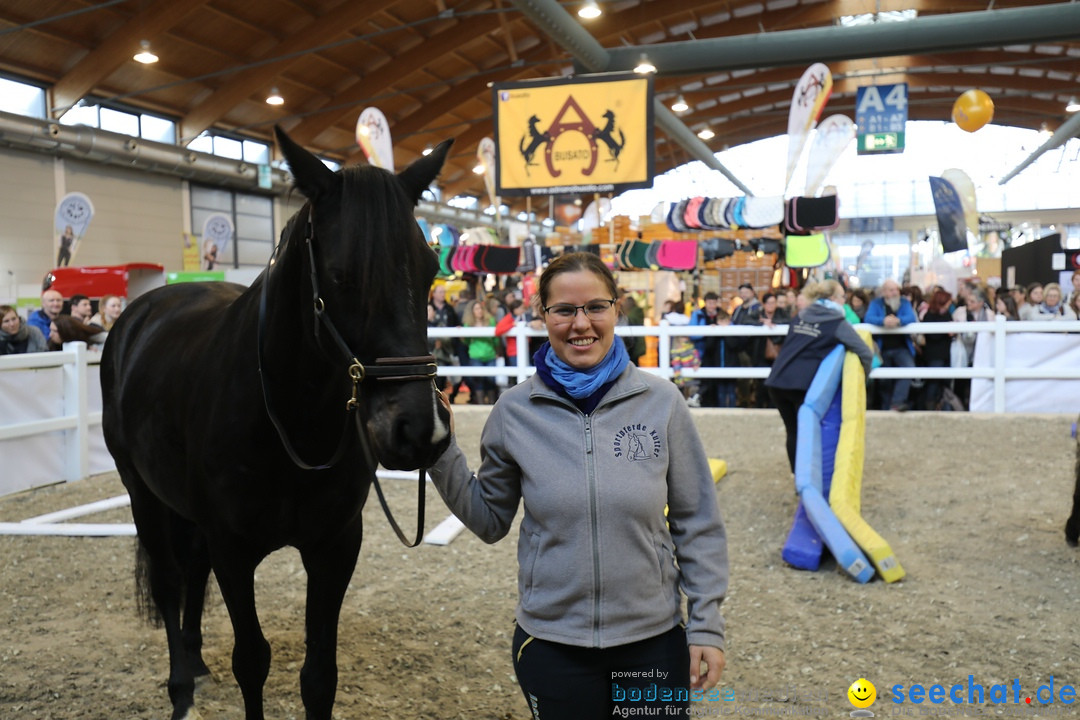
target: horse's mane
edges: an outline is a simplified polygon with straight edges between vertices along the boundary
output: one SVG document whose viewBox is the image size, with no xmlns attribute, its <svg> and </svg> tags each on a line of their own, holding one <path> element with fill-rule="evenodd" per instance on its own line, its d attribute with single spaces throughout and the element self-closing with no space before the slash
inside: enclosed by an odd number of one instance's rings
<svg viewBox="0 0 1080 720">
<path fill-rule="evenodd" d="M 388 171 L 372 166 L 351 166 L 338 171 L 342 181 L 342 203 L 338 223 L 343 232 L 358 240 L 354 247 L 361 275 L 352 279 L 363 293 L 368 310 L 367 318 L 376 323 L 393 301 L 400 303 L 402 292 L 412 292 L 408 284 L 400 281 L 402 271 L 409 275 L 422 261 L 421 253 L 427 246 L 415 241 L 414 205 L 394 175 Z M 307 221 L 307 209 L 307 205 L 288 220 L 282 233 L 284 243 L 301 252 Z M 316 254 L 319 255 L 319 238 L 315 239 Z"/>
<path fill-rule="evenodd" d="M 341 213 L 342 227 L 359 229 L 357 235 L 361 239 L 358 248 L 362 276 L 357 278 L 365 295 L 373 305 L 370 317 L 377 317 L 393 297 L 400 301 L 402 292 L 411 292 L 411 288 L 400 283 L 402 269 L 408 277 L 421 261 L 420 252 L 426 249 L 426 245 L 415 241 L 417 230 L 414 217 L 414 204 L 393 174 L 383 169 L 372 166 L 352 166 L 342 170 L 344 206 Z"/>
</svg>

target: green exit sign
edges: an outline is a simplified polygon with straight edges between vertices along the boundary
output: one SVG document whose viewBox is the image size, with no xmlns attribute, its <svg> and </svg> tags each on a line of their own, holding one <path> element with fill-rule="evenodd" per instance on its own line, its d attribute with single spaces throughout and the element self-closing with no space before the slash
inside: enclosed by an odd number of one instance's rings
<svg viewBox="0 0 1080 720">
<path fill-rule="evenodd" d="M 905 132 L 882 132 L 880 133 L 873 133 L 859 134 L 857 138 L 857 154 L 878 154 L 903 152 L 905 145 Z"/>
</svg>

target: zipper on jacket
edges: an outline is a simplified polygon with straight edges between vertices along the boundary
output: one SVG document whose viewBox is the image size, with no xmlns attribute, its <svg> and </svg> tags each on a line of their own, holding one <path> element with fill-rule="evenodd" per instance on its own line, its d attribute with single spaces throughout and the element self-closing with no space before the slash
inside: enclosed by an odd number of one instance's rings
<svg viewBox="0 0 1080 720">
<path fill-rule="evenodd" d="M 584 418 L 585 424 L 585 446 L 587 458 L 587 485 L 589 493 L 590 513 L 590 522 L 594 587 L 593 610 L 593 647 L 600 647 L 600 610 L 601 600 L 600 595 L 601 587 L 598 518 L 598 491 L 597 487 L 591 423 L 591 416 L 586 414 Z"/>
</svg>

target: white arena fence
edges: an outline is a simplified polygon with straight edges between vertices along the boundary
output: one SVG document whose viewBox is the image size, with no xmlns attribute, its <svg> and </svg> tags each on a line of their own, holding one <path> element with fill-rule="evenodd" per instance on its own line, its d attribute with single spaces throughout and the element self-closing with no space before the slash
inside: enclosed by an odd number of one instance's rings
<svg viewBox="0 0 1080 720">
<path fill-rule="evenodd" d="M 68 343 L 62 351 L 0 357 L 0 495 L 64 481 L 73 481 L 116 469 L 101 436 L 100 354 L 81 343 Z M 960 323 L 917 323 L 893 330 L 867 325 L 856 326 L 876 334 L 978 333 L 973 368 L 875 368 L 870 379 L 920 378 L 927 379 L 972 378 L 971 406 L 975 412 L 1053 412 L 1074 413 L 1080 410 L 1080 321 L 1007 322 L 1000 317 L 993 321 Z M 617 327 L 619 335 L 658 337 L 659 367 L 642 370 L 671 379 L 670 352 L 672 337 L 703 336 L 783 336 L 788 327 L 710 326 L 673 326 L 663 323 L 658 326 Z M 452 377 L 473 376 L 528 378 L 535 370 L 527 352 L 519 352 L 514 366 L 479 367 L 455 366 L 439 367 L 439 375 Z M 696 378 L 766 378 L 770 369 L 762 367 L 683 369 L 684 376 Z M 493 328 L 429 328 L 429 338 L 492 337 Z M 527 348 L 529 338 L 546 335 L 519 323 L 511 332 L 520 348 Z"/>
</svg>

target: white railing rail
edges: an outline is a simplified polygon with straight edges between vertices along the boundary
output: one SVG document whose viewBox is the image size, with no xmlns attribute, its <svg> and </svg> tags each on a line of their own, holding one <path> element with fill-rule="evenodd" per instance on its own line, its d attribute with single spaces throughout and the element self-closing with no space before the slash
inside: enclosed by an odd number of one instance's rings
<svg viewBox="0 0 1080 720">
<path fill-rule="evenodd" d="M 0 357 L 0 449 L 6 457 L 0 463 L 0 494 L 14 491 L 5 485 L 6 476 L 16 474 L 9 460 L 22 442 L 30 443 L 45 437 L 59 437 L 61 441 L 49 443 L 52 465 L 41 463 L 41 472 L 51 475 L 49 482 L 80 479 L 109 468 L 101 437 L 99 354 L 80 343 L 68 343 L 62 351 Z M 944 368 L 877 368 L 871 372 L 870 379 L 922 378 L 927 379 L 984 378 L 993 381 L 995 413 L 1005 413 L 1005 382 L 1020 379 L 1080 380 L 1080 366 L 1045 368 L 1010 367 L 1006 355 L 1006 337 L 1016 333 L 1080 333 L 1080 321 L 1050 321 L 1008 322 L 1002 317 L 988 322 L 917 323 L 891 330 L 865 324 L 857 326 L 874 334 L 896 334 L 979 333 L 979 343 L 992 342 L 992 361 L 990 367 Z M 621 336 L 657 336 L 659 367 L 641 369 L 668 379 L 674 375 L 670 362 L 672 338 L 701 336 L 746 337 L 783 336 L 787 331 L 786 324 L 772 328 L 749 326 L 675 326 L 663 323 L 657 326 L 619 326 L 616 331 Z M 518 351 L 515 366 L 501 367 L 443 366 L 437 370 L 442 377 L 515 377 L 521 382 L 536 371 L 528 351 Z M 54 372 L 59 368 L 62 375 L 46 389 L 56 397 L 37 403 L 37 416 L 31 417 L 19 406 L 17 385 L 27 382 L 27 374 Z M 682 370 L 683 375 L 693 378 L 766 378 L 769 372 L 767 367 L 706 367 Z M 492 337 L 493 328 L 429 328 L 429 338 Z M 545 337 L 547 333 L 518 324 L 506 335 L 516 337 L 518 347 L 525 350 L 530 338 Z"/>
<path fill-rule="evenodd" d="M 1080 379 L 1080 368 L 1009 368 L 1004 347 L 1007 335 L 1017 333 L 1080 333 L 1080 321 L 1044 321 L 1010 322 L 1000 315 L 995 320 L 981 322 L 913 323 L 893 330 L 863 323 L 855 326 L 874 335 L 987 334 L 993 344 L 993 367 L 943 368 L 916 367 L 910 368 L 876 368 L 870 375 L 871 379 L 921 378 L 926 379 L 956 379 L 987 378 L 994 380 L 996 413 L 1005 412 L 1005 381 L 1016 379 Z M 656 326 L 618 326 L 615 331 L 621 336 L 658 337 L 658 367 L 646 367 L 641 369 L 668 379 L 674 375 L 670 360 L 672 337 L 770 337 L 787 335 L 788 325 L 778 325 L 773 328 L 754 326 L 677 326 L 662 322 Z M 528 354 L 519 350 L 514 367 L 483 367 L 463 366 L 439 367 L 439 374 L 443 376 L 491 377 L 516 376 L 519 382 L 536 371 Z M 699 369 L 683 368 L 680 373 L 687 378 L 766 378 L 771 370 L 767 367 L 703 367 Z M 492 337 L 492 328 L 459 328 L 428 328 L 429 339 L 446 338 Z M 528 338 L 546 337 L 546 332 L 518 324 L 506 336 L 515 336 L 518 348 L 528 348 Z"/>
</svg>

